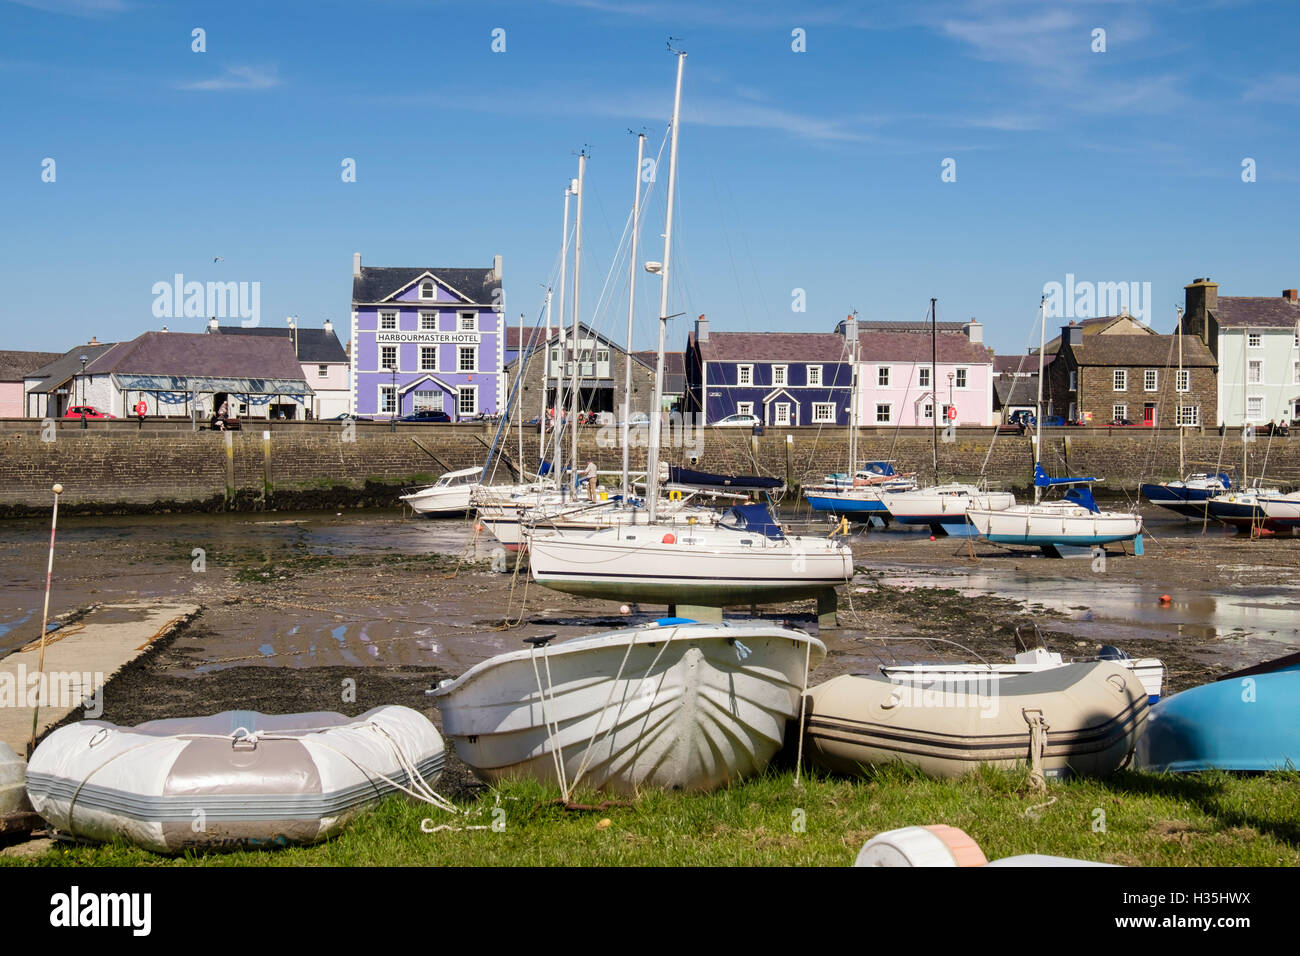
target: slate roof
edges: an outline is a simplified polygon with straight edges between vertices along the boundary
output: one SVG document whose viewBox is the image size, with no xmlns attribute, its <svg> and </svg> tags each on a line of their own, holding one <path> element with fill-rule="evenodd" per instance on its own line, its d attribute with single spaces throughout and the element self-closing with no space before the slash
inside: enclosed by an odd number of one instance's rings
<svg viewBox="0 0 1300 956">
<path fill-rule="evenodd" d="M 113 373 L 200 377 L 278 379 L 303 381 L 303 369 L 295 357 L 292 342 L 287 337 L 271 336 L 165 332 L 147 332 L 90 362 L 86 372 L 96 374 Z"/>
<path fill-rule="evenodd" d="M 1068 346 L 1079 367 L 1115 367 L 1176 368 L 1178 363 L 1177 335 L 1146 335 L 1089 336 L 1082 345 Z M 1217 361 L 1211 351 L 1197 336 L 1185 335 L 1183 339 L 1182 362 L 1183 367 L 1217 367 Z"/>
<path fill-rule="evenodd" d="M 859 357 L 862 362 L 929 362 L 932 356 L 931 337 L 896 331 L 859 331 Z M 993 350 L 987 346 L 972 343 L 964 333 L 959 331 L 942 331 L 933 339 L 937 362 L 948 363 L 989 364 L 993 359 Z"/>
<path fill-rule="evenodd" d="M 1122 320 L 1129 320 L 1137 326 L 1137 330 L 1132 332 L 1112 333 L 1127 335 L 1156 334 L 1152 329 L 1130 314 L 1122 314 L 1115 316 L 1105 316 L 1072 321 L 1077 325 L 1081 327 L 1083 336 L 1090 338 L 1104 333 L 1106 329 Z M 1044 351 L 1046 355 L 1053 355 L 1060 349 L 1061 339 L 1058 328 L 1056 336 L 1044 344 Z M 1038 351 L 1036 347 L 1030 350 L 1036 355 Z"/>
<path fill-rule="evenodd" d="M 11 350 L 13 351 L 0 351 L 0 381 L 9 382 L 21 382 L 34 371 L 53 362 L 61 357 L 62 353 Z"/>
<path fill-rule="evenodd" d="M 362 266 L 360 278 L 354 276 L 353 303 L 378 303 L 427 272 L 466 297 L 471 303 L 489 305 L 494 304 L 494 294 L 501 286 L 501 279 L 494 276 L 493 268 L 374 267 Z"/>
<path fill-rule="evenodd" d="M 673 352 L 665 351 L 665 362 L 664 389 L 666 393 L 675 394 L 684 393 L 686 389 L 685 366 L 685 352 L 679 351 Z M 650 369 L 654 369 L 657 357 L 657 350 L 632 352 L 633 357 L 640 361 Z"/>
<path fill-rule="evenodd" d="M 337 363 L 348 363 L 348 356 L 334 331 L 327 332 L 323 329 L 299 328 L 297 332 L 297 352 L 299 362 L 320 364 Z M 294 340 L 294 331 L 290 328 L 266 327 L 218 326 L 217 333 L 223 335 L 247 335 L 284 338 L 292 344 Z"/>
<path fill-rule="evenodd" d="M 1221 327 L 1280 328 L 1293 328 L 1300 317 L 1300 303 L 1291 302 L 1281 297 L 1218 297 L 1216 309 L 1210 310 Z"/>
<path fill-rule="evenodd" d="M 519 351 L 522 331 L 522 340 L 525 348 L 532 348 L 535 340 L 538 344 L 545 340 L 546 328 L 526 327 L 522 330 L 515 326 L 507 326 L 504 347 L 506 351 Z M 557 332 L 554 326 L 551 330 L 551 337 L 555 339 Z"/>
<path fill-rule="evenodd" d="M 698 343 L 703 361 L 768 362 L 847 362 L 851 358 L 843 337 L 833 332 L 710 332 L 708 339 Z"/>
<path fill-rule="evenodd" d="M 1007 374 L 994 377 L 994 385 L 997 407 L 1003 407 L 1014 404 L 1022 405 L 1035 403 L 1037 399 L 1037 385 L 1038 377 L 1036 369 L 1031 375 L 1021 376 Z"/>
<path fill-rule="evenodd" d="M 61 386 L 81 371 L 80 357 L 85 354 L 91 361 L 87 363 L 87 369 L 100 357 L 110 350 L 116 347 L 117 343 L 102 343 L 94 345 L 83 345 L 70 350 L 52 362 L 28 373 L 26 378 L 38 380 L 31 386 L 25 390 L 29 393 L 47 393 Z"/>
<path fill-rule="evenodd" d="M 858 325 L 860 331 L 884 331 L 918 333 L 923 333 L 927 335 L 931 334 L 931 323 L 927 321 L 914 322 L 898 321 L 867 321 L 859 320 Z M 966 323 L 941 321 L 936 323 L 935 328 L 937 332 L 963 332 Z"/>
<path fill-rule="evenodd" d="M 998 374 L 1008 373 L 1031 374 L 1036 375 L 1038 370 L 1038 358 L 1036 352 L 1023 355 L 995 355 L 993 361 L 994 372 Z M 1049 364 L 1055 358 L 1055 354 L 1046 354 L 1044 360 L 1044 365 Z"/>
</svg>

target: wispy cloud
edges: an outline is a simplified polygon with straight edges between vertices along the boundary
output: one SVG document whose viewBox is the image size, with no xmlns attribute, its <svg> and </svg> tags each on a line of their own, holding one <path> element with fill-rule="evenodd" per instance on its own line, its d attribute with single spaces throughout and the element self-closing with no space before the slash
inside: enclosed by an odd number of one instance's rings
<svg viewBox="0 0 1300 956">
<path fill-rule="evenodd" d="M 1291 74 L 1276 74 L 1257 82 L 1245 90 L 1242 96 L 1244 101 L 1285 103 L 1293 105 L 1300 104 L 1300 72 Z"/>
<path fill-rule="evenodd" d="M 210 79 L 178 84 L 178 89 L 205 91 L 253 90 L 260 90 L 279 86 L 281 82 L 276 67 L 263 67 L 247 65 L 227 66 L 221 75 Z"/>
<path fill-rule="evenodd" d="M 105 16 L 123 12 L 128 8 L 124 0 L 6 0 L 8 2 L 45 12 L 83 17 L 94 17 Z"/>
</svg>

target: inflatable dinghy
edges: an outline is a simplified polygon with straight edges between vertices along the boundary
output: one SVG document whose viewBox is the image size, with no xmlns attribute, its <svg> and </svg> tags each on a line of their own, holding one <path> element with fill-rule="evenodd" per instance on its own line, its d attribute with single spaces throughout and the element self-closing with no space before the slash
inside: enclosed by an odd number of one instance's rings
<svg viewBox="0 0 1300 956">
<path fill-rule="evenodd" d="M 402 706 L 381 706 L 354 718 L 331 712 L 269 716 L 249 711 L 229 711 L 206 717 L 152 721 L 125 728 L 101 721 L 84 721 L 53 731 L 35 750 L 27 768 L 27 790 L 35 810 L 51 825 L 76 836 L 105 841 L 120 837 L 157 853 L 176 853 L 192 848 L 243 848 L 315 842 L 335 835 L 362 807 L 398 789 L 432 787 L 442 772 L 445 756 L 443 741 L 432 723 L 420 713 Z"/>
<path fill-rule="evenodd" d="M 1132 671 L 1108 660 L 1065 665 L 1021 676 L 944 682 L 892 681 L 877 675 L 842 675 L 807 691 L 805 746 L 812 762 L 835 772 L 857 774 L 866 766 L 900 762 L 937 777 L 958 777 L 983 765 L 1007 768 L 1034 761 L 1034 749 L 1045 776 L 1100 776 L 1117 770 L 1129 763 L 1148 713 L 1148 693 Z"/>
<path fill-rule="evenodd" d="M 0 742 L 0 816 L 22 812 L 29 810 L 27 803 L 25 784 L 25 761 L 5 743 Z"/>
<path fill-rule="evenodd" d="M 945 825 L 908 827 L 887 831 L 872 838 L 861 849 L 853 865 L 859 867 L 1107 867 L 1113 864 L 1038 854 L 1026 854 L 989 861 L 976 842 L 961 829 Z"/>
</svg>

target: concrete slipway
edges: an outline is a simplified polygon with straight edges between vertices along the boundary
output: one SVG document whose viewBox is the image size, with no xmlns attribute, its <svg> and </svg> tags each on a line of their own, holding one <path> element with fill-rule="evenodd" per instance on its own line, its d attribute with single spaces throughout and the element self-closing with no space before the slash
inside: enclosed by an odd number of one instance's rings
<svg viewBox="0 0 1300 956">
<path fill-rule="evenodd" d="M 199 604 L 162 600 L 138 600 L 96 606 L 76 623 L 49 635 L 46 644 L 44 662 L 46 694 L 39 707 L 38 735 L 62 720 L 89 699 L 91 707 L 96 693 L 122 667 L 149 649 L 150 645 L 196 615 L 200 609 Z M 0 659 L 0 739 L 23 756 L 31 736 L 33 713 L 30 697 L 35 693 L 40 656 L 39 639 Z"/>
</svg>

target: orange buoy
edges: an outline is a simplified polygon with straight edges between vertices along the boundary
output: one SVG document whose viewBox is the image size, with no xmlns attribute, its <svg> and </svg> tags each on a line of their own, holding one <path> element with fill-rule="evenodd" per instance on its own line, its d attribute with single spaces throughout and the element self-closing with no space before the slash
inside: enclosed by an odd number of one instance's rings
<svg viewBox="0 0 1300 956">
<path fill-rule="evenodd" d="M 1167 594 L 1162 594 L 1159 600 L 1162 605 L 1167 605 L 1171 603 L 1171 596 Z"/>
<path fill-rule="evenodd" d="M 936 536 L 932 534 L 929 538 L 930 541 L 934 541 L 936 540 Z"/>
<path fill-rule="evenodd" d="M 662 543 L 669 544 L 674 544 L 676 540 L 675 535 L 670 532 L 663 536 Z"/>
</svg>

